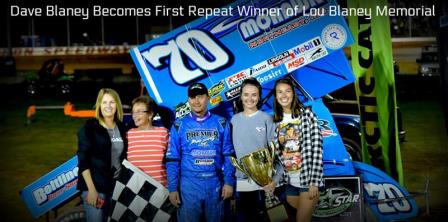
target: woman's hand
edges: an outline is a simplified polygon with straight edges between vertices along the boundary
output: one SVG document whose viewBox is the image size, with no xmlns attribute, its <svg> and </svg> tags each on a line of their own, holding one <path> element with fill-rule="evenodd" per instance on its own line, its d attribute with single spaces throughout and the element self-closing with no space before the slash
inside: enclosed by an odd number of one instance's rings
<svg viewBox="0 0 448 222">
<path fill-rule="evenodd" d="M 308 193 L 309 197 L 309 199 L 314 199 L 319 193 L 318 187 L 310 185 Z"/>
<path fill-rule="evenodd" d="M 98 192 L 95 190 L 89 190 L 87 194 L 87 202 L 88 204 L 93 206 L 96 207 L 97 203 L 98 196 Z"/>
<path fill-rule="evenodd" d="M 267 185 L 263 187 L 263 189 L 266 193 L 273 194 L 275 190 L 276 186 L 276 182 L 274 181 L 273 181 Z"/>
</svg>

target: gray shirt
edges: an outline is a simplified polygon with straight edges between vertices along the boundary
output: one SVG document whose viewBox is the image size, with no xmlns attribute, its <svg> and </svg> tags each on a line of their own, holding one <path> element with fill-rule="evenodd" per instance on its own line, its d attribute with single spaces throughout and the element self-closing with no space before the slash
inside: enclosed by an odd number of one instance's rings
<svg viewBox="0 0 448 222">
<path fill-rule="evenodd" d="M 264 112 L 259 110 L 255 113 L 251 115 L 246 115 L 242 112 L 238 113 L 232 117 L 231 121 L 232 127 L 232 136 L 234 148 L 238 159 L 248 154 L 263 148 L 266 148 L 271 141 L 273 140 L 275 131 L 275 124 L 274 124 L 271 116 Z M 278 183 L 281 177 L 283 170 L 281 164 L 277 164 L 276 168 L 277 172 L 273 179 Z M 236 175 L 238 179 L 243 179 L 247 177 L 237 170 Z"/>
<path fill-rule="evenodd" d="M 271 116 L 262 111 L 258 111 L 250 116 L 248 116 L 241 112 L 233 116 L 231 120 L 232 128 L 232 135 L 233 143 L 237 158 L 239 159 L 244 156 L 267 146 L 269 142 L 273 140 L 275 127 L 272 120 Z"/>
<path fill-rule="evenodd" d="M 111 149 L 111 165 L 113 169 L 115 169 L 114 174 L 114 178 L 117 179 L 121 171 L 121 167 L 120 156 L 124 149 L 123 139 L 122 138 L 120 134 L 120 132 L 117 126 L 115 125 L 116 126 L 112 129 L 107 129 L 110 137 L 112 146 Z"/>
</svg>

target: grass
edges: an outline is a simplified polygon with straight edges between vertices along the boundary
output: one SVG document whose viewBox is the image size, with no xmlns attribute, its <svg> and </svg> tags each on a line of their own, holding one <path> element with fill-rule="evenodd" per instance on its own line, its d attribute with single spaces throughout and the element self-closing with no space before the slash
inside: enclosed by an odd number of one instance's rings
<svg viewBox="0 0 448 222">
<path fill-rule="evenodd" d="M 35 221 L 20 198 L 19 191 L 27 185 L 75 155 L 77 145 L 76 133 L 86 119 L 78 119 L 65 116 L 62 110 L 52 110 L 38 111 L 35 121 L 27 126 L 25 115 L 27 107 L 31 102 L 20 98 L 10 97 L 3 99 L 3 107 L 0 111 L 0 180 L 2 184 L 0 188 L 0 218 L 4 221 Z M 448 178 L 448 151 L 447 147 L 448 141 L 446 130 L 443 124 L 443 115 L 441 106 L 437 100 L 407 100 L 399 102 L 403 115 L 403 124 L 407 132 L 406 141 L 401 146 L 406 186 L 409 191 L 422 191 L 426 177 L 430 178 L 430 195 L 431 216 L 421 215 L 415 221 L 438 221 L 448 217 L 446 209 L 448 205 L 448 192 L 446 192 L 446 178 Z M 62 105 L 66 101 L 59 100 L 41 99 L 33 102 L 37 105 Z M 86 102 L 76 103 L 77 107 L 86 108 L 92 108 L 93 101 Z M 424 209 L 424 202 L 422 197 L 416 197 L 419 207 Z M 45 221 L 45 217 L 38 220 Z"/>
<path fill-rule="evenodd" d="M 425 202 L 422 196 L 415 198 L 422 211 L 419 217 L 415 221 L 444 221 L 448 216 L 446 209 L 448 205 L 448 192 L 446 192 L 446 178 L 448 178 L 448 141 L 447 132 L 443 122 L 444 118 L 441 106 L 438 99 L 421 99 L 417 100 L 400 102 L 400 106 L 403 113 L 403 123 L 407 133 L 406 138 L 406 142 L 402 143 L 401 148 L 406 187 L 410 191 L 422 191 L 427 177 L 430 182 L 429 188 L 430 202 L 430 215 L 424 215 Z"/>
<path fill-rule="evenodd" d="M 3 184 L 0 188 L 0 214 L 3 221 L 33 221 L 33 219 L 20 198 L 19 191 L 27 185 L 75 155 L 77 144 L 76 133 L 85 121 L 85 119 L 77 119 L 65 116 L 62 110 L 38 110 L 35 120 L 32 124 L 26 126 L 26 111 L 29 101 L 18 103 L 14 100 L 7 100 L 3 103 L 4 107 L 0 112 L 0 154 L 0 180 Z M 46 100 L 35 101 L 37 105 L 61 105 L 64 101 Z M 42 217 L 40 221 L 45 221 Z"/>
</svg>

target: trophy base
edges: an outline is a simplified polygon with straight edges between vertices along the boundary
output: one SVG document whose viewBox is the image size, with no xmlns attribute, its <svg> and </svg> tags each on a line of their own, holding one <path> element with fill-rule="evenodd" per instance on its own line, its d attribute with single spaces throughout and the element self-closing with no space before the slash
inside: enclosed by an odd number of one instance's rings
<svg viewBox="0 0 448 222">
<path fill-rule="evenodd" d="M 270 222 L 282 222 L 287 221 L 289 220 L 287 212 L 284 205 L 281 203 L 266 209 L 265 211 L 269 218 Z"/>
</svg>

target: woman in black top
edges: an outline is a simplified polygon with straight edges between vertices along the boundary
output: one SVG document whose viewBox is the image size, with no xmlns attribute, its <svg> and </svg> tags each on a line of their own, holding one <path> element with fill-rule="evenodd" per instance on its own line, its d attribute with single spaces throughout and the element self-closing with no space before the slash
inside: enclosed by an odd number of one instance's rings
<svg viewBox="0 0 448 222">
<path fill-rule="evenodd" d="M 77 189 L 81 191 L 84 202 L 84 207 L 86 211 L 86 217 L 87 221 L 104 221 L 107 217 L 107 211 L 113 189 L 115 179 L 119 176 L 121 168 L 121 163 L 126 157 L 127 150 L 126 131 L 122 123 L 123 113 L 121 102 L 118 93 L 112 89 L 102 88 L 99 93 L 96 102 L 95 119 L 89 119 L 83 127 L 78 131 L 78 163 L 80 175 L 78 179 Z"/>
</svg>

